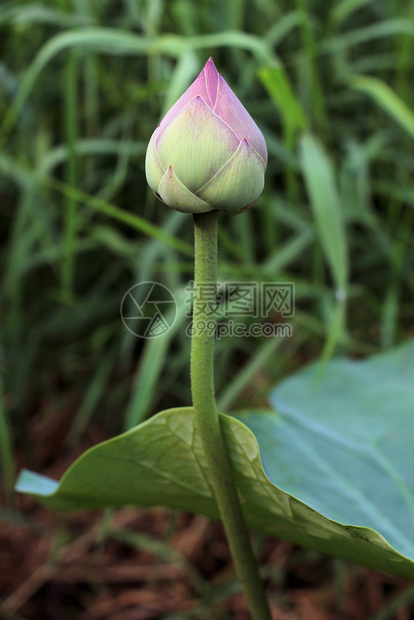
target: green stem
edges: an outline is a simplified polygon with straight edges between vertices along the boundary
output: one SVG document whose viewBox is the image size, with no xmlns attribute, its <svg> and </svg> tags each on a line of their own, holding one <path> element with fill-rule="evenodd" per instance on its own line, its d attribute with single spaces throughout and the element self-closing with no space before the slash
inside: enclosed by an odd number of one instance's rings
<svg viewBox="0 0 414 620">
<path fill-rule="evenodd" d="M 208 304 L 197 303 L 197 291 L 202 291 L 202 287 L 217 282 L 217 211 L 194 215 L 195 239 L 195 280 L 194 284 L 195 298 L 193 314 L 193 331 L 191 347 L 191 380 L 192 396 L 198 428 L 208 465 L 216 500 L 225 529 L 236 570 L 242 585 L 253 620 L 271 620 L 271 616 L 244 520 L 230 463 L 228 457 L 216 407 L 214 383 L 214 348 L 215 330 L 211 329 L 212 318 L 208 311 Z M 202 295 L 210 291 L 210 287 L 206 288 Z"/>
<path fill-rule="evenodd" d="M 71 53 L 68 58 L 64 76 L 65 84 L 65 127 L 68 149 L 68 159 L 66 176 L 68 184 L 72 187 L 77 187 L 78 183 L 76 147 L 77 135 L 77 78 L 78 60 L 74 53 Z M 61 299 L 63 303 L 69 303 L 73 301 L 73 290 L 75 270 L 76 244 L 77 210 L 77 203 L 76 198 L 72 195 L 67 195 L 66 200 L 66 209 L 64 215 L 64 228 L 63 251 L 61 271 L 62 280 L 61 287 Z"/>
</svg>

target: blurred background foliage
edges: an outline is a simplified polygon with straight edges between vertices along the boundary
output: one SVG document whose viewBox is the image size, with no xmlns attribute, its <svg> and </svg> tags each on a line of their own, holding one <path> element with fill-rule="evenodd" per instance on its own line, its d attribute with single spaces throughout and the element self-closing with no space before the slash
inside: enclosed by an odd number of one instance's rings
<svg viewBox="0 0 414 620">
<path fill-rule="evenodd" d="M 54 0 L 41 2 L 3 0 L 0 6 L 0 134 L 1 333 L 2 406 L 0 410 L 0 437 L 4 488 L 10 488 L 15 476 L 15 447 L 24 448 L 26 465 L 37 468 L 30 440 L 30 421 L 35 415 L 43 426 L 60 416 L 68 449 L 83 435 L 91 419 L 98 419 L 110 435 L 131 427 L 162 408 L 189 404 L 189 341 L 185 334 L 184 288 L 192 277 L 192 217 L 172 211 L 158 201 L 145 184 L 144 160 L 147 141 L 163 114 L 189 85 L 211 54 L 218 68 L 260 126 L 266 138 L 270 157 L 265 190 L 259 202 L 244 215 L 220 217 L 220 280 L 296 283 L 296 307 L 292 338 L 224 338 L 217 343 L 217 395 L 221 411 L 265 403 L 268 390 L 279 379 L 312 358 L 326 359 L 339 352 L 358 357 L 390 347 L 413 333 L 414 245 L 413 66 L 414 13 L 412 4 L 401 0 L 280 1 L 266 0 Z M 167 336 L 151 341 L 138 340 L 124 329 L 119 310 L 123 295 L 133 284 L 150 280 L 161 282 L 173 290 L 179 301 L 179 319 Z"/>
<path fill-rule="evenodd" d="M 21 465 L 58 476 L 80 449 L 134 425 L 164 407 L 189 405 L 189 340 L 185 334 L 185 288 L 192 275 L 192 220 L 158 202 L 145 183 L 144 160 L 147 142 L 162 115 L 195 78 L 209 56 L 258 123 L 266 138 L 270 155 L 264 194 L 255 206 L 242 215 L 220 217 L 220 280 L 295 283 L 296 301 L 292 338 L 224 338 L 217 342 L 217 395 L 221 411 L 266 404 L 268 391 L 277 381 L 310 360 L 320 358 L 322 363 L 338 353 L 358 358 L 389 348 L 413 335 L 414 297 L 413 63 L 414 5 L 404 0 L 293 0 L 18 0 L 2 0 L 0 7 L 0 233 L 1 237 L 0 440 L 0 494 L 11 501 L 4 516 L 0 564 L 7 567 L 6 590 L 28 575 L 29 589 L 10 595 L 10 609 L 17 609 L 30 594 L 32 566 L 46 567 L 43 578 L 68 540 L 77 540 L 78 531 L 96 532 L 96 520 L 87 516 L 50 528 L 48 513 L 39 513 L 46 525 L 21 520 L 11 496 L 16 472 Z M 151 279 L 172 288 L 179 303 L 178 320 L 164 338 L 141 341 L 125 330 L 120 317 L 120 302 L 130 286 Z M 316 555 L 281 544 L 262 571 L 281 588 L 283 584 L 314 583 L 331 577 L 334 584 L 315 593 L 336 602 L 337 618 L 345 618 L 347 570 L 341 562 L 309 564 Z M 389 618 L 412 599 L 413 590 L 402 590 L 395 600 L 381 604 L 391 587 L 355 568 L 349 618 L 370 618 L 369 601 L 379 601 L 373 618 Z M 28 617 L 79 617 L 79 591 L 63 586 L 71 606 L 49 607 L 49 595 L 63 590 L 54 582 L 42 607 L 27 608 Z M 135 534 L 134 546 L 173 558 L 169 537 L 177 526 L 173 515 L 164 542 Z M 196 618 L 211 618 L 215 598 L 238 590 L 233 575 L 225 586 L 208 588 Z M 37 558 L 38 531 L 51 536 L 50 551 Z M 137 515 L 144 532 L 159 522 L 158 514 Z M 98 530 L 98 554 L 109 528 L 107 516 Z M 23 522 L 31 528 L 26 538 L 16 530 Z M 311 618 L 309 606 L 302 613 L 291 617 Z M 319 609 L 313 617 L 332 618 Z M 30 562 L 21 573 L 26 551 Z M 282 602 L 291 600 L 282 589 Z M 258 551 L 264 540 L 255 538 Z M 212 538 L 211 549 L 221 548 Z"/>
</svg>

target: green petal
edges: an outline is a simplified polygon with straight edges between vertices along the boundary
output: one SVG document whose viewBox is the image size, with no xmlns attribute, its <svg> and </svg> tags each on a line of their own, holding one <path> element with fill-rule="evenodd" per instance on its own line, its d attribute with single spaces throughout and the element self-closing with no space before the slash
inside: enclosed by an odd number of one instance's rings
<svg viewBox="0 0 414 620">
<path fill-rule="evenodd" d="M 171 165 L 165 173 L 158 187 L 158 193 L 161 198 L 169 207 L 185 213 L 201 213 L 213 210 L 211 206 L 187 189 L 180 180 L 175 173 Z"/>
<path fill-rule="evenodd" d="M 157 193 L 159 184 L 165 172 L 161 165 L 155 149 L 155 142 L 159 127 L 154 132 L 151 138 L 147 148 L 145 164 L 145 171 L 148 184 L 155 193 Z"/>
<path fill-rule="evenodd" d="M 220 170 L 195 194 L 215 208 L 226 211 L 236 212 L 250 205 L 258 199 L 263 190 L 265 165 L 259 154 L 250 146 L 246 140 L 242 140 L 234 154 Z"/>
<path fill-rule="evenodd" d="M 176 117 L 167 125 L 161 128 L 156 138 L 156 150 L 162 166 L 167 169 L 171 164 L 182 182 L 190 191 L 195 192 L 205 184 L 221 168 L 237 149 L 239 141 L 232 130 L 206 105 L 202 98 L 198 96 L 188 103 Z"/>
</svg>

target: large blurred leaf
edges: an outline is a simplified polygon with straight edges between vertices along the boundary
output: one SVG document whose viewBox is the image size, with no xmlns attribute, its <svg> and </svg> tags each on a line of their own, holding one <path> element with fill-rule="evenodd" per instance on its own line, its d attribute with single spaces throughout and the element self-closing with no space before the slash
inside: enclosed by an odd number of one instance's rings
<svg viewBox="0 0 414 620">
<path fill-rule="evenodd" d="M 259 441 L 241 421 L 222 415 L 221 420 L 247 523 L 250 528 L 390 573 L 414 579 L 414 548 L 413 524 L 414 520 L 414 453 L 411 442 L 414 433 L 412 369 L 414 365 L 414 343 L 364 362 L 334 360 L 328 364 L 323 379 L 315 383 L 316 370 L 313 365 L 281 384 L 271 396 L 278 411 L 247 412 L 239 416 L 254 432 Z M 192 408 L 165 410 L 129 432 L 90 449 L 67 472 L 59 483 L 26 471 L 18 480 L 18 490 L 32 494 L 51 508 L 67 510 L 134 504 L 147 506 L 162 504 L 217 518 L 218 514 Z"/>
<path fill-rule="evenodd" d="M 345 523 L 373 528 L 402 553 L 414 559 L 414 384 L 413 379 L 414 357 L 414 340 L 406 345 L 365 361 L 333 360 L 327 365 L 321 379 L 317 363 L 284 381 L 271 393 L 271 402 L 279 414 L 249 413 L 240 417 L 255 434 L 260 446 L 262 462 L 267 475 L 288 493 L 300 499 L 332 519 Z"/>
</svg>

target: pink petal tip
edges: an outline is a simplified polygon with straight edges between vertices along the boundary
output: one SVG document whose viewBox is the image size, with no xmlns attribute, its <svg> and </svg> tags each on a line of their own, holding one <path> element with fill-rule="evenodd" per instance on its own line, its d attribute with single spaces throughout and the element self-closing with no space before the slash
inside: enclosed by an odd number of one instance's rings
<svg viewBox="0 0 414 620">
<path fill-rule="evenodd" d="M 203 69 L 205 79 L 206 87 L 207 92 L 209 97 L 212 109 L 214 108 L 217 99 L 219 74 L 214 64 L 212 57 L 210 57 L 206 63 Z"/>
</svg>

